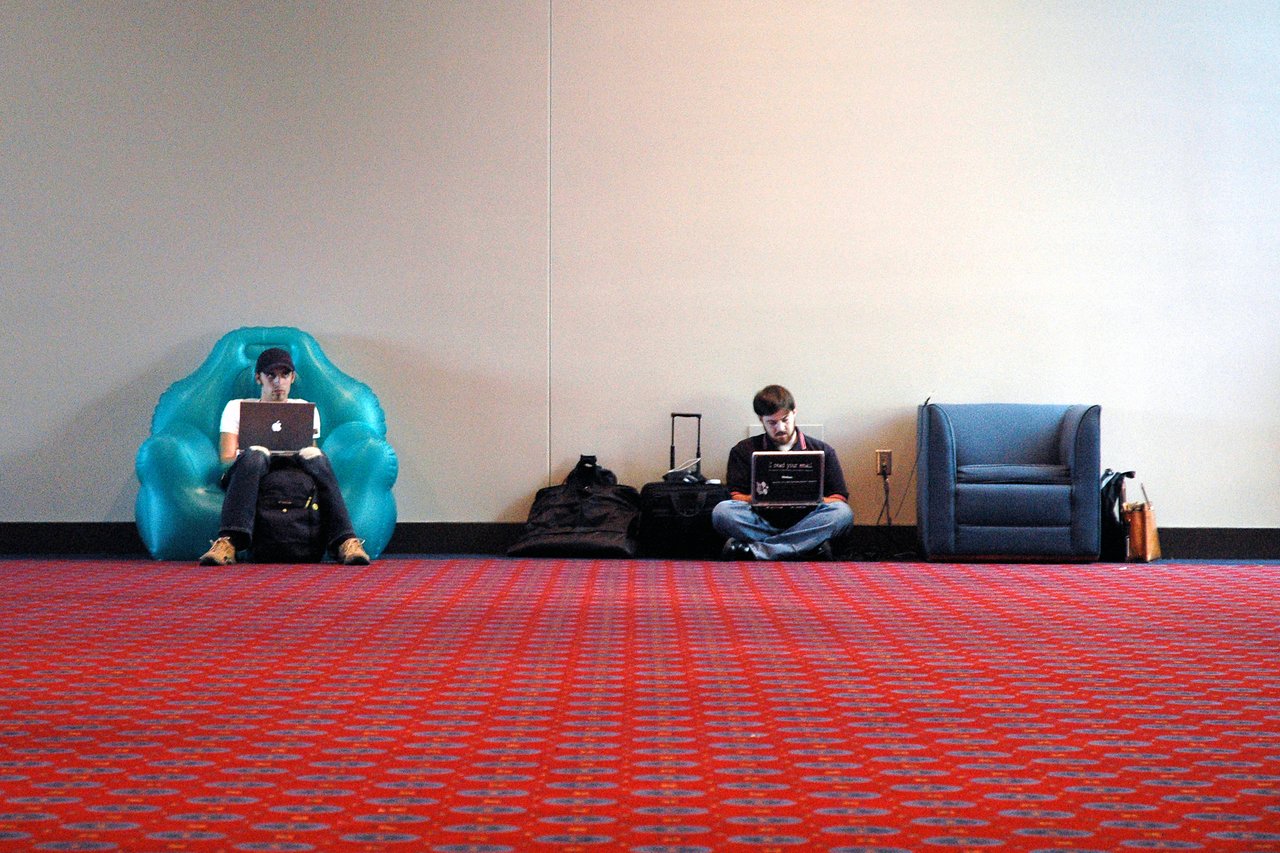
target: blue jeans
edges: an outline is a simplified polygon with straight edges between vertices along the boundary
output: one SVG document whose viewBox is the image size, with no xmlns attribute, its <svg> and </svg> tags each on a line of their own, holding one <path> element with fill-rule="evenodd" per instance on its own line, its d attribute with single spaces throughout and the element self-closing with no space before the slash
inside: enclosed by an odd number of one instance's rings
<svg viewBox="0 0 1280 853">
<path fill-rule="evenodd" d="M 712 515 L 712 525 L 721 535 L 747 544 L 759 560 L 781 560 L 802 558 L 833 538 L 846 532 L 853 526 L 853 512 L 847 503 L 841 502 L 822 503 L 790 527 L 779 528 L 763 517 L 747 502 L 728 500 L 715 505 Z"/>
</svg>

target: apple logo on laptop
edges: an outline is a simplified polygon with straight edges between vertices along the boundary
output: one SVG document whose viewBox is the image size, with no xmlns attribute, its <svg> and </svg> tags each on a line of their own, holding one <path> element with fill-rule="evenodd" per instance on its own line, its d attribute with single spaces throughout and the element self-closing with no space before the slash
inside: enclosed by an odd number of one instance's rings
<svg viewBox="0 0 1280 853">
<path fill-rule="evenodd" d="M 279 420 L 277 420 L 272 423 L 271 428 L 272 432 L 280 432 L 282 429 L 282 422 Z"/>
</svg>

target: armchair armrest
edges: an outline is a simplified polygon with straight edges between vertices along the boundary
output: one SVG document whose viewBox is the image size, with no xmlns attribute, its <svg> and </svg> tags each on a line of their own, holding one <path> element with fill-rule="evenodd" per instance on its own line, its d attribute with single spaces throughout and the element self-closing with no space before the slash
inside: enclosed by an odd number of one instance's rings
<svg viewBox="0 0 1280 853">
<path fill-rule="evenodd" d="M 1070 407 L 1064 415 L 1060 441 L 1061 456 L 1071 472 L 1072 500 L 1074 506 L 1071 536 L 1073 545 L 1079 552 L 1097 554 L 1100 549 L 1100 406 L 1075 405 Z"/>
<path fill-rule="evenodd" d="M 218 483 L 221 471 L 216 448 L 205 433 L 186 423 L 175 422 L 145 441 L 138 451 L 135 467 L 140 486 L 135 505 L 139 533 L 149 551 L 158 559 L 196 559 L 208 546 L 209 541 L 216 537 L 218 521 L 223 495 Z"/>
<path fill-rule="evenodd" d="M 1100 406 L 1073 405 L 1068 408 L 1063 416 L 1058 438 L 1060 459 L 1062 464 L 1074 470 L 1077 459 L 1082 453 L 1087 454 L 1090 447 L 1098 445 Z M 1084 459 L 1084 464 L 1088 465 L 1088 460 Z"/>
<path fill-rule="evenodd" d="M 348 422 L 338 427 L 322 441 L 322 449 L 330 461 L 351 514 L 352 525 L 357 534 L 365 540 L 365 550 L 374 558 L 380 555 L 393 534 L 397 516 L 391 489 L 398 476 L 398 459 L 392 447 L 373 426 L 366 423 Z"/>
<path fill-rule="evenodd" d="M 955 517 L 956 451 L 954 431 L 945 411 L 936 404 L 923 404 L 918 410 L 917 534 L 926 557 L 935 552 L 951 552 L 955 548 L 954 525 L 946 522 Z"/>
</svg>

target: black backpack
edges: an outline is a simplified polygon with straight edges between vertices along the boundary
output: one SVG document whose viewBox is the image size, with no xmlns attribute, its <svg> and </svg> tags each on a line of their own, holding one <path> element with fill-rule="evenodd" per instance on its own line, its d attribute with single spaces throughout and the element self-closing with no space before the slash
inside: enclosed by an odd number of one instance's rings
<svg viewBox="0 0 1280 853">
<path fill-rule="evenodd" d="M 251 554 L 255 562 L 274 563 L 293 563 L 322 562 L 326 549 L 320 508 L 316 500 L 316 486 L 312 477 L 296 465 L 273 465 L 260 482 Z"/>
<path fill-rule="evenodd" d="M 614 473 L 598 465 L 595 456 L 583 455 L 562 484 L 543 488 L 537 492 L 522 535 L 507 551 L 509 556 L 578 557 L 635 557 L 638 551 L 636 536 L 640 511 L 640 495 L 634 487 L 618 484 Z"/>
<path fill-rule="evenodd" d="M 1135 471 L 1119 472 L 1107 468 L 1101 476 L 1100 562 L 1126 562 L 1128 555 L 1128 526 L 1123 515 L 1124 479 L 1134 477 Z"/>
</svg>

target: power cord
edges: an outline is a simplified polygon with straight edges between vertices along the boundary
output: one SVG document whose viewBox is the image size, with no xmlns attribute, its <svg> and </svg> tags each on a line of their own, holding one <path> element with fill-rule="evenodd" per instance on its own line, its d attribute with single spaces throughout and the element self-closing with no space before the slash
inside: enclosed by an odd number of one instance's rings
<svg viewBox="0 0 1280 853">
<path fill-rule="evenodd" d="M 898 514 L 901 515 L 902 509 L 909 494 L 911 486 L 915 479 L 917 472 L 920 453 L 919 442 L 917 441 L 916 451 L 913 459 L 913 463 L 909 474 L 908 479 L 898 506 Z M 932 398 L 930 394 L 921 405 L 922 408 L 928 405 Z"/>
<path fill-rule="evenodd" d="M 878 476 L 882 478 L 884 497 L 883 502 L 879 513 L 876 520 L 877 528 L 883 520 L 888 528 L 892 528 L 893 524 L 893 514 L 891 506 L 891 498 L 890 481 L 891 471 L 888 465 L 881 464 Z"/>
<path fill-rule="evenodd" d="M 882 479 L 884 496 L 880 511 L 877 517 L 875 526 L 876 534 L 876 548 L 877 556 L 882 555 L 886 558 L 893 558 L 895 547 L 893 532 L 893 514 L 891 502 L 891 489 L 890 485 L 891 467 L 887 460 L 881 459 L 879 463 L 879 470 L 878 475 Z"/>
<path fill-rule="evenodd" d="M 879 475 L 883 479 L 884 500 L 876 522 L 877 537 L 881 543 L 881 553 L 886 555 L 890 559 L 907 559 L 917 557 L 918 553 L 914 549 L 896 550 L 897 546 L 893 536 L 893 521 L 894 513 L 891 507 L 891 492 L 889 479 L 892 469 L 887 465 L 881 465 Z M 918 441 L 913 462 L 898 505 L 896 514 L 900 516 L 916 479 L 920 455 L 920 451 Z M 931 399 L 931 394 L 922 405 L 927 405 Z"/>
</svg>

